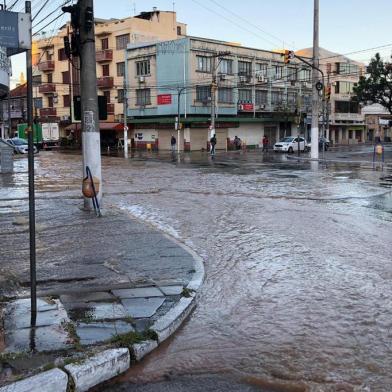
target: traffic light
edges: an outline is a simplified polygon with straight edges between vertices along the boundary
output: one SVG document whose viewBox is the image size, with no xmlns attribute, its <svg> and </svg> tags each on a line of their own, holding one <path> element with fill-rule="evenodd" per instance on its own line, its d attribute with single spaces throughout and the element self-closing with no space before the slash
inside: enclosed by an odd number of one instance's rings
<svg viewBox="0 0 392 392">
<path fill-rule="evenodd" d="M 280 55 L 284 57 L 284 62 L 285 64 L 289 64 L 291 59 L 295 58 L 294 57 L 294 52 L 289 50 L 286 50 Z"/>
<path fill-rule="evenodd" d="M 325 93 L 325 96 L 326 100 L 330 100 L 331 94 L 331 85 L 329 85 L 331 84 L 327 85 Z"/>
<path fill-rule="evenodd" d="M 85 12 L 85 28 L 86 32 L 90 31 L 94 25 L 94 19 L 93 8 L 91 7 L 86 7 Z"/>
<path fill-rule="evenodd" d="M 71 15 L 71 24 L 74 30 L 78 30 L 80 26 L 80 9 L 79 4 L 74 4 L 76 5 L 64 6 L 62 7 L 62 11 L 65 13 L 70 13 Z"/>
</svg>

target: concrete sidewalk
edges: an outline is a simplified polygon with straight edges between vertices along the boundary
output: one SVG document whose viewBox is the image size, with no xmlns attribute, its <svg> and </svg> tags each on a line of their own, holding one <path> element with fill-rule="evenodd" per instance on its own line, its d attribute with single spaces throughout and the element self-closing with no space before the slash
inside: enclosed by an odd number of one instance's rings
<svg viewBox="0 0 392 392">
<path fill-rule="evenodd" d="M 31 351 L 50 353 L 46 362 L 39 361 L 36 370 L 48 365 L 61 351 L 79 352 L 103 345 L 127 342 L 122 336 L 139 343 L 144 339 L 164 340 L 173 330 L 163 332 L 162 321 L 172 312 L 176 319 L 182 318 L 177 309 L 183 298 L 193 297 L 192 283 L 195 279 L 201 282 L 200 262 L 180 244 L 152 228 L 135 220 L 122 211 L 112 208 L 105 210 L 100 218 L 81 209 L 81 199 L 57 199 L 37 200 L 36 210 L 37 220 L 37 276 L 38 306 L 37 327 L 32 331 L 30 327 L 28 205 L 27 201 L 15 201 L 11 199 L 1 200 L 0 216 L 2 245 L 0 251 L 0 289 L 3 327 L 0 386 L 33 371 L 34 358 L 29 354 L 30 361 L 21 365 L 14 360 Z"/>
</svg>

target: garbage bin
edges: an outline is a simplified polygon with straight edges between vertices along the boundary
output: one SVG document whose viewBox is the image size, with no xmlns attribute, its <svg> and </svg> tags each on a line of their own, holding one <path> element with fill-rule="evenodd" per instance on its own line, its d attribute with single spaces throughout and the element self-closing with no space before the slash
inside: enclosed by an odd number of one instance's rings
<svg viewBox="0 0 392 392">
<path fill-rule="evenodd" d="M 12 173 L 13 171 L 13 156 L 14 150 L 13 146 L 3 140 L 0 140 L 0 172 L 3 173 Z"/>
</svg>

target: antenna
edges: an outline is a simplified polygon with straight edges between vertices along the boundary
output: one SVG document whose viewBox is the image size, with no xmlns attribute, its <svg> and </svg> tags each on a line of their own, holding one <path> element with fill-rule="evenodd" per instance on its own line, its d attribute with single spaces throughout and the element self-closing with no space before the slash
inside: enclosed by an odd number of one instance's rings
<svg viewBox="0 0 392 392">
<path fill-rule="evenodd" d="M 133 13 L 134 15 L 132 16 L 136 16 L 136 2 L 133 2 Z"/>
</svg>

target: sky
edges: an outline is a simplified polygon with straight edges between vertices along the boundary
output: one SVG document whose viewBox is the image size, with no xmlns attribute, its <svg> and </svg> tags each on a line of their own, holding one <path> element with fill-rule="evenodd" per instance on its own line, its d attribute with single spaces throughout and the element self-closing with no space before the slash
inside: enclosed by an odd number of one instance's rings
<svg viewBox="0 0 392 392">
<path fill-rule="evenodd" d="M 176 0 L 175 2 L 168 0 L 94 0 L 95 16 L 102 18 L 120 18 L 134 15 L 134 12 L 150 11 L 155 6 L 161 10 L 176 10 L 177 20 L 187 24 L 188 35 L 238 42 L 245 46 L 269 50 L 283 48 L 296 50 L 312 46 L 313 14 L 313 0 Z M 392 0 L 320 0 L 320 29 L 319 36 L 320 46 L 331 51 L 343 54 L 349 54 L 348 57 L 366 63 L 378 51 L 386 58 L 392 54 L 392 37 L 390 33 L 390 16 L 392 12 Z M 25 67 L 24 56 L 19 55 L 13 57 L 13 75 L 12 79 L 14 83 Z M 42 11 L 36 21 L 38 21 L 61 2 L 60 0 L 51 0 L 52 7 Z M 63 23 L 68 16 L 64 16 L 46 29 L 47 32 Z M 41 0 L 32 0 L 33 14 L 40 8 Z M 382 46 L 386 47 L 369 50 L 368 49 Z M 35 30 L 44 26 L 44 21 Z M 364 51 L 359 53 L 352 52 Z"/>
</svg>

